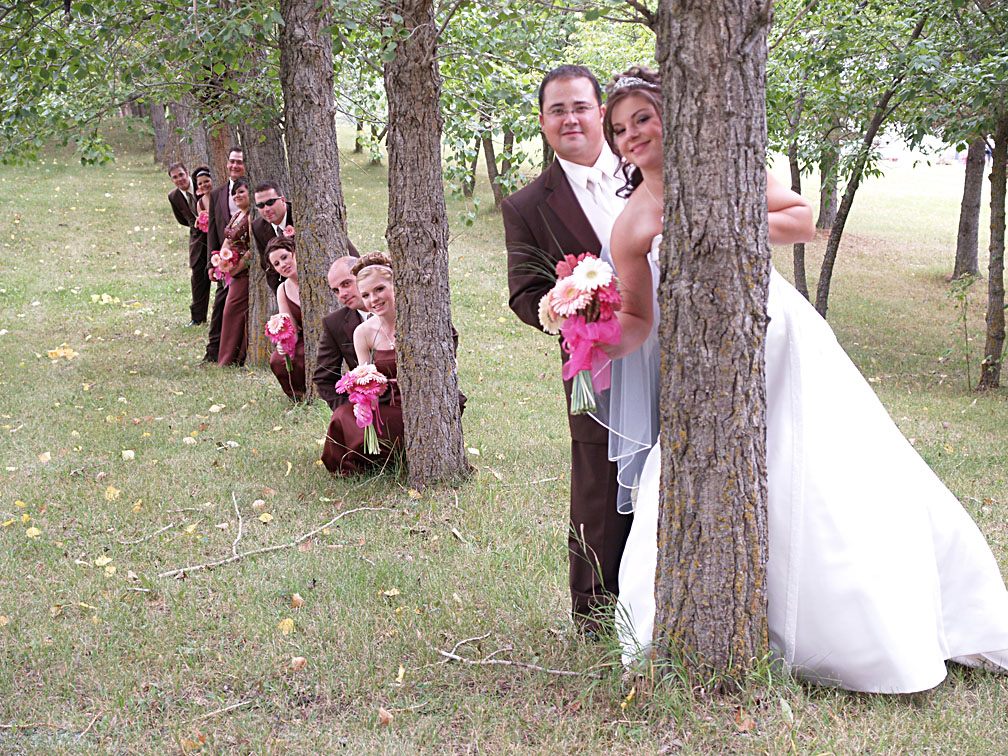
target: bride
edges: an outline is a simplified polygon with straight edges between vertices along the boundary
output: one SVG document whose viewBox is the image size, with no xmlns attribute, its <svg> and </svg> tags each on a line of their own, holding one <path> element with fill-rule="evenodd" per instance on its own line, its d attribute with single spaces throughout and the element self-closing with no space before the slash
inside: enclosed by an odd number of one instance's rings
<svg viewBox="0 0 1008 756">
<path fill-rule="evenodd" d="M 866 692 L 908 693 L 934 687 L 946 677 L 945 660 L 1008 670 L 1008 592 L 987 542 L 964 509 L 907 442 L 816 310 L 775 271 L 771 271 L 765 353 L 769 546 L 767 570 L 768 621 L 772 650 L 794 673 L 808 680 Z M 662 209 L 661 92 L 655 73 L 634 67 L 611 84 L 603 128 L 614 153 L 623 157 L 630 196 L 612 231 L 611 252 L 624 296 L 623 339 L 615 355 L 622 382 L 631 386 L 645 374 L 653 407 L 641 409 L 641 393 L 612 409 L 612 427 L 627 430 L 638 422 L 619 415 L 656 417 L 657 387 L 654 292 Z M 635 516 L 619 572 L 620 593 L 616 621 L 626 664 L 648 653 L 654 626 L 660 451 L 654 444 L 640 469 Z M 767 174 L 770 241 L 780 243 L 810 238 L 813 231 L 809 204 Z M 655 444 L 658 425 L 644 421 L 651 438 L 637 436 L 637 442 Z"/>
</svg>

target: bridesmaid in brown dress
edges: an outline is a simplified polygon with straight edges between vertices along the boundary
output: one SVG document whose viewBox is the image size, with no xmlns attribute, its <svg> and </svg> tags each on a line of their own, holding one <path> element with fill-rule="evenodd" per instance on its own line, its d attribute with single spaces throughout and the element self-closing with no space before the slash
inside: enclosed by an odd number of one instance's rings
<svg viewBox="0 0 1008 756">
<path fill-rule="evenodd" d="M 251 261 L 249 249 L 249 220 L 250 198 L 247 179 L 242 177 L 235 180 L 231 194 L 239 209 L 230 220 L 224 231 L 225 239 L 222 249 L 229 248 L 239 254 L 240 260 L 232 274 L 223 314 L 218 360 L 218 365 L 244 364 L 247 346 L 247 319 L 249 295 L 248 267 Z"/>
<path fill-rule="evenodd" d="M 372 315 L 354 330 L 354 344 L 359 364 L 373 363 L 377 369 L 389 379 L 388 390 L 380 397 L 377 415 L 381 421 L 375 424 L 381 450 L 377 455 L 364 454 L 364 430 L 357 426 L 353 411 L 353 405 L 349 403 L 338 406 L 332 415 L 321 458 L 327 469 L 339 476 L 366 472 L 369 467 L 385 463 L 393 453 L 403 447 L 404 434 L 400 393 L 397 379 L 395 345 L 395 302 L 390 258 L 381 253 L 372 253 L 364 256 L 353 268 L 359 292 L 365 307 Z"/>
<path fill-rule="evenodd" d="M 284 279 L 279 286 L 276 293 L 279 312 L 288 314 L 295 322 L 298 332 L 298 339 L 295 352 L 291 357 L 292 368 L 288 373 L 285 356 L 279 347 L 270 355 L 270 367 L 287 396 L 296 401 L 303 399 L 305 391 L 305 359 L 297 265 L 294 237 L 279 236 L 270 240 L 265 251 L 270 264 Z"/>
</svg>

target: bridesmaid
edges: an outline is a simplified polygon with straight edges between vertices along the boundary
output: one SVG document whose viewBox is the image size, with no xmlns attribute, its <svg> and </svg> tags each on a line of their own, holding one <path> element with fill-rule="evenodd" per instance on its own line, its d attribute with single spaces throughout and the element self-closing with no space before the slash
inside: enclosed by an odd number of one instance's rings
<svg viewBox="0 0 1008 756">
<path fill-rule="evenodd" d="M 231 218 L 224 231 L 225 241 L 222 250 L 228 248 L 237 253 L 240 259 L 233 272 L 224 308 L 218 359 L 218 365 L 243 364 L 246 356 L 247 340 L 246 329 L 249 293 L 248 267 L 252 259 L 249 250 L 249 220 L 250 198 L 248 183 L 244 176 L 234 181 L 231 193 L 236 205 L 239 209 Z"/>
<path fill-rule="evenodd" d="M 279 312 L 288 314 L 296 324 L 298 331 L 298 339 L 295 352 L 291 357 L 292 367 L 289 373 L 286 364 L 286 359 L 279 345 L 270 357 L 270 366 L 286 395 L 296 401 L 303 399 L 305 391 L 305 361 L 298 275 L 294 237 L 279 236 L 270 240 L 266 247 L 265 252 L 272 268 L 284 279 L 279 286 L 276 293 Z"/>
</svg>

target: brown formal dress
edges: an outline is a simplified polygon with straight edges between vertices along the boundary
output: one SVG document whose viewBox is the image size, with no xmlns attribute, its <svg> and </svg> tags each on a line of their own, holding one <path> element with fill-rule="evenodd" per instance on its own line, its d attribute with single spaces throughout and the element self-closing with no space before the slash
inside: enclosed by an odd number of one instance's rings
<svg viewBox="0 0 1008 756">
<path fill-rule="evenodd" d="M 568 415 L 571 443 L 571 472 L 569 550 L 569 577 L 573 616 L 576 624 L 596 631 L 600 619 L 611 621 L 614 599 L 618 592 L 619 564 L 633 518 L 618 514 L 616 507 L 618 490 L 617 465 L 608 460 L 608 431 L 587 415 Z M 554 285 L 553 277 L 542 273 L 543 267 L 550 268 L 566 254 L 600 253 L 601 244 L 579 203 L 560 164 L 555 162 L 532 183 L 503 200 L 502 209 L 508 255 L 509 305 L 522 321 L 540 330 L 538 307 L 540 299 Z M 564 386 L 569 412 L 571 382 L 566 380 Z M 568 357 L 561 349 L 561 360 Z"/>
<path fill-rule="evenodd" d="M 321 458 L 327 469 L 338 475 L 360 474 L 386 463 L 395 452 L 402 449 L 404 436 L 401 397 L 397 380 L 396 354 L 394 349 L 373 351 L 374 366 L 389 379 L 388 388 L 380 401 L 376 417 L 381 419 L 375 424 L 381 451 L 376 455 L 364 454 L 364 429 L 357 427 L 352 404 L 348 402 L 335 408 L 329 425 Z"/>
<path fill-rule="evenodd" d="M 293 400 L 298 401 L 304 398 L 306 386 L 305 369 L 305 357 L 302 324 L 302 311 L 299 303 L 289 302 L 291 309 L 291 315 L 296 324 L 298 332 L 298 339 L 295 350 L 295 354 L 291 356 L 291 368 L 288 372 L 286 357 L 275 350 L 270 357 L 270 368 L 278 380 L 284 393 Z"/>
<path fill-rule="evenodd" d="M 223 311 L 218 357 L 218 365 L 244 364 L 247 346 L 247 320 L 249 297 L 249 277 L 247 268 L 233 276 L 227 290 L 226 302 Z M 239 212 L 232 217 L 224 231 L 225 238 L 230 240 L 232 250 L 241 257 L 248 253 L 249 225 L 248 215 Z"/>
</svg>

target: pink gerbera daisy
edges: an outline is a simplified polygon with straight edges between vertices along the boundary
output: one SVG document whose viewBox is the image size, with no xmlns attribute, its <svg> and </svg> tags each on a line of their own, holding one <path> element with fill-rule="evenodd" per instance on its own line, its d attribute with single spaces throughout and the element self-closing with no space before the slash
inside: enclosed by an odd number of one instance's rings
<svg viewBox="0 0 1008 756">
<path fill-rule="evenodd" d="M 570 276 L 558 280 L 552 291 L 550 301 L 555 311 L 561 316 L 568 317 L 574 315 L 591 301 L 591 293 L 580 290 Z"/>
</svg>

